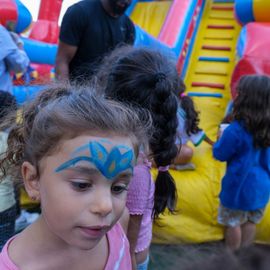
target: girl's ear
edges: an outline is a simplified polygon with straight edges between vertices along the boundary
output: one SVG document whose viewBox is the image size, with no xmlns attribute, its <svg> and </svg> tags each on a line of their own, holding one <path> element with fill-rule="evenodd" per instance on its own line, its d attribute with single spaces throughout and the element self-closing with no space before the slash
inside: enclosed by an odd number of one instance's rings
<svg viewBox="0 0 270 270">
<path fill-rule="evenodd" d="M 26 191 L 31 199 L 35 201 L 39 201 L 40 200 L 39 181 L 37 170 L 30 162 L 26 161 L 22 164 L 21 172 L 23 177 L 24 184 Z"/>
</svg>

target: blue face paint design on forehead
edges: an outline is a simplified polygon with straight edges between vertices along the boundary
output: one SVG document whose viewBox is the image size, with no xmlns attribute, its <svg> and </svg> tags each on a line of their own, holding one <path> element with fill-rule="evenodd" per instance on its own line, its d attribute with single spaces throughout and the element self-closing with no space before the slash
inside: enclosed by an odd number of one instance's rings
<svg viewBox="0 0 270 270">
<path fill-rule="evenodd" d="M 78 154 L 79 152 L 87 150 L 89 148 L 89 144 L 86 144 L 82 146 L 77 148 L 72 154 L 72 156 Z M 100 138 L 99 143 L 104 143 L 110 145 L 112 145 L 112 142 L 107 139 L 101 139 Z M 130 147 L 129 147 L 125 145 L 119 145 L 117 146 L 119 149 L 130 150 Z"/>
<path fill-rule="evenodd" d="M 94 164 L 99 171 L 108 179 L 112 179 L 116 176 L 121 172 L 130 168 L 133 172 L 133 166 L 132 162 L 134 157 L 134 154 L 132 149 L 124 145 L 119 145 L 115 146 L 108 152 L 104 146 L 99 142 L 93 141 L 76 149 L 73 153 L 74 154 L 82 151 L 89 150 L 89 156 L 78 156 L 71 159 L 61 165 L 57 168 L 56 168 L 55 172 L 60 172 L 64 170 L 72 167 L 81 161 L 85 161 Z M 119 151 L 121 149 L 127 150 L 123 154 Z"/>
</svg>

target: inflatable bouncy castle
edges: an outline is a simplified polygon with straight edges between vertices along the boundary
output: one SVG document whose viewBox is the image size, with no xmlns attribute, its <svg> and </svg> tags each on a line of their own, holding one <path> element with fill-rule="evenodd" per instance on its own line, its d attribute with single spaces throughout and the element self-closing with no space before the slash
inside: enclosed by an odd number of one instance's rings
<svg viewBox="0 0 270 270">
<path fill-rule="evenodd" d="M 235 67 L 233 74 L 231 83 L 232 95 L 234 98 L 236 85 L 241 76 L 247 74 L 263 74 L 270 75 L 270 58 L 269 54 L 270 40 L 270 2 L 268 1 L 251 0 L 245 1 L 241 0 L 237 0 L 235 4 L 236 10 L 236 16 L 239 22 L 244 25 L 240 34 L 237 46 L 237 55 L 239 60 Z"/>
<path fill-rule="evenodd" d="M 200 125 L 211 139 L 215 142 L 219 124 L 224 115 L 228 103 L 234 95 L 234 85 L 243 74 L 258 73 L 270 74 L 268 50 L 270 44 L 268 23 L 270 11 L 270 4 L 268 0 L 182 0 L 160 1 L 133 1 L 127 13 L 136 25 L 136 37 L 135 46 L 148 46 L 162 51 L 176 60 L 179 74 L 185 81 L 187 87 L 186 94 L 192 96 L 197 109 L 200 113 Z M 194 151 L 192 162 L 197 168 L 193 171 L 171 171 L 176 183 L 178 192 L 178 212 L 174 215 L 166 214 L 162 216 L 153 230 L 153 242 L 165 244 L 192 243 L 199 243 L 222 240 L 224 236 L 223 227 L 217 224 L 217 213 L 221 180 L 225 170 L 225 165 L 213 159 L 211 146 L 204 142 L 198 147 L 193 147 Z M 57 50 L 57 37 L 59 29 L 57 22 L 61 7 L 62 1 L 58 0 L 42 0 L 37 22 L 31 23 L 29 36 L 24 39 L 26 50 L 32 62 L 31 66 L 38 74 L 36 81 L 41 83 L 41 77 L 45 82 L 50 80 Z M 264 218 L 257 228 L 256 241 L 270 244 L 270 208 L 267 207 Z M 14 92 L 18 100 L 22 101 L 33 94 L 30 89 L 35 86 L 32 80 L 29 86 L 21 86 L 21 91 Z M 18 7 L 19 0 L 0 0 L 0 3 L 9 1 L 11 7 Z M 0 18 L 11 11 L 3 11 L 0 4 Z"/>
<path fill-rule="evenodd" d="M 58 21 L 63 0 L 49 1 L 42 0 L 40 4 L 38 18 L 36 22 L 32 22 L 31 15 L 25 6 L 18 0 L 0 0 L 0 3 L 4 3 L 0 7 L 0 18 L 3 25 L 7 26 L 5 21 L 12 22 L 16 27 L 15 32 L 21 33 L 27 30 L 29 33 L 27 38 L 23 38 L 25 50 L 31 61 L 31 66 L 26 76 L 18 75 L 14 83 L 21 86 L 14 87 L 14 94 L 20 104 L 35 92 L 40 89 L 37 85 L 44 84 L 54 78 L 53 67 L 55 61 L 59 31 Z M 136 23 L 136 37 L 135 46 L 149 46 L 153 48 L 161 50 L 170 57 L 175 58 L 178 62 L 179 73 L 184 74 L 187 66 L 188 61 L 186 61 L 192 38 L 199 21 L 197 20 L 203 4 L 203 0 L 194 1 L 188 0 L 163 1 L 161 2 L 151 1 L 145 10 L 143 2 L 134 1 L 127 12 Z"/>
<path fill-rule="evenodd" d="M 0 0 L 0 3 L 4 3 L 0 7 L 0 13 L 1 23 L 7 26 L 5 20 L 13 22 L 16 27 L 15 32 L 21 33 L 28 29 L 29 33 L 28 38 L 23 38 L 24 44 L 24 48 L 31 61 L 31 66 L 29 69 L 30 76 L 21 76 L 21 73 L 16 79 L 14 83 L 21 86 L 14 87 L 14 94 L 20 104 L 41 88 L 36 85 L 45 84 L 54 78 L 53 68 L 55 61 L 59 31 L 58 21 L 63 0 L 41 0 L 39 9 L 38 20 L 33 23 L 30 13 L 22 3 L 18 0 Z M 135 18 L 136 26 L 136 37 L 135 46 L 149 46 L 153 48 L 161 50 L 169 56 L 178 60 L 179 72 L 185 69 L 184 65 L 191 38 L 197 23 L 198 14 L 202 5 L 203 1 L 180 0 L 159 2 L 152 2 L 152 8 L 141 14 L 146 14 L 148 25 L 152 25 L 150 32 L 147 26 L 145 29 L 145 23 L 141 26 L 137 16 L 139 10 L 141 10 L 141 3 L 134 0 L 128 11 L 132 19 Z M 148 16 L 154 12 L 155 15 Z M 158 13 L 155 13 L 156 9 Z"/>
<path fill-rule="evenodd" d="M 15 86 L 12 93 L 16 96 L 18 103 L 22 103 L 40 89 L 40 85 L 48 83 L 54 76 L 53 71 L 57 48 L 58 37 L 59 31 L 58 20 L 63 0 L 41 1 L 37 22 L 32 23 L 32 16 L 26 7 L 18 0 L 0 0 L 0 23 L 5 26 L 10 30 L 14 31 L 19 34 L 28 31 L 29 33 L 27 38 L 22 37 L 24 44 L 24 48 L 31 61 L 31 63 L 26 74 L 15 74 L 14 82 Z"/>
</svg>

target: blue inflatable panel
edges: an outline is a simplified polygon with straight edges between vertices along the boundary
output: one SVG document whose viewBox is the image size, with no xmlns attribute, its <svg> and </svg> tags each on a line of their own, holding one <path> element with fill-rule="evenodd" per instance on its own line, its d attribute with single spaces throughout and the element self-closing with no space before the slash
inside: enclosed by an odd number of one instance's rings
<svg viewBox="0 0 270 270">
<path fill-rule="evenodd" d="M 197 36 L 197 34 L 202 17 L 206 1 L 204 1 L 200 10 L 196 23 L 195 27 L 194 32 L 191 39 L 190 45 L 189 45 L 186 57 L 183 68 L 181 75 L 181 78 L 185 79 L 187 69 L 189 64 L 190 59 L 193 49 L 194 44 Z"/>
<path fill-rule="evenodd" d="M 243 27 L 241 31 L 238 39 L 236 51 L 237 51 L 237 56 L 240 58 L 242 58 L 243 54 L 245 50 L 247 34 L 247 30 L 246 26 L 244 27 Z"/>
<path fill-rule="evenodd" d="M 209 93 L 193 92 L 188 92 L 187 95 L 191 97 L 212 97 L 217 98 L 221 98 L 224 96 L 220 93 Z"/>
<path fill-rule="evenodd" d="M 203 57 L 199 57 L 199 61 L 203 61 L 216 62 L 229 62 L 229 58 L 227 57 L 213 57 L 201 56 Z"/>
<path fill-rule="evenodd" d="M 23 38 L 24 44 L 24 48 L 27 54 L 31 61 L 32 62 L 41 64 L 45 64 L 54 65 L 55 63 L 56 56 L 57 52 L 57 45 L 55 44 L 51 44 L 38 41 L 25 38 Z"/>
<path fill-rule="evenodd" d="M 249 22 L 255 21 L 253 11 L 253 0 L 235 0 L 235 13 L 237 18 L 240 23 L 245 24 Z"/>
<path fill-rule="evenodd" d="M 32 85 L 30 86 L 13 86 L 12 93 L 15 97 L 18 104 L 21 105 L 25 102 L 31 99 L 40 91 L 46 87 L 45 85 L 39 86 L 41 85 Z"/>
<path fill-rule="evenodd" d="M 139 0 L 132 0 L 131 4 L 127 10 L 126 10 L 125 14 L 128 16 L 130 16 L 132 13 L 138 1 Z"/>
<path fill-rule="evenodd" d="M 177 57 L 175 53 L 167 46 L 158 41 L 158 40 L 150 35 L 141 28 L 139 26 L 135 26 L 136 36 L 134 46 L 137 47 L 143 46 L 152 48 L 152 49 L 160 51 L 165 54 L 170 58 L 176 60 L 177 60 Z"/>
<path fill-rule="evenodd" d="M 16 2 L 18 13 L 18 19 L 15 30 L 16 33 L 20 33 L 26 30 L 30 25 L 32 21 L 32 16 L 29 10 L 18 0 L 16 0 Z"/>
</svg>

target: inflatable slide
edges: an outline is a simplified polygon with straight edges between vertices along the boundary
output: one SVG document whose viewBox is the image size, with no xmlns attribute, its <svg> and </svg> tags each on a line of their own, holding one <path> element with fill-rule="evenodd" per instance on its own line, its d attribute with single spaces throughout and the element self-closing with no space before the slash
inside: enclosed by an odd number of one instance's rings
<svg viewBox="0 0 270 270">
<path fill-rule="evenodd" d="M 194 44 L 192 53 L 188 59 L 188 67 L 185 78 L 188 94 L 193 97 L 196 106 L 200 113 L 201 126 L 212 139 L 215 140 L 219 123 L 224 116 L 225 109 L 231 98 L 231 93 L 230 84 L 233 71 L 238 59 L 235 53 L 238 38 L 241 27 L 234 16 L 234 1 L 224 0 L 208 0 L 204 2 L 204 7 L 197 32 L 194 36 Z M 174 215 L 165 215 L 154 227 L 154 235 L 153 242 L 158 243 L 174 244 L 181 243 L 198 243 L 221 240 L 223 239 L 223 227 L 217 224 L 217 211 L 219 203 L 218 197 L 220 190 L 221 179 L 225 170 L 225 165 L 213 159 L 212 154 L 211 147 L 205 143 L 195 149 L 194 157 L 192 161 L 196 167 L 196 171 L 171 171 L 174 177 L 177 185 L 179 198 L 178 203 L 178 212 Z M 264 220 L 258 225 L 256 241 L 270 244 L 270 207 L 266 209 Z M 250 47 L 255 48 L 256 39 L 249 39 Z M 265 2 L 264 8 L 268 5 L 268 1 L 257 1 L 257 2 Z M 238 1 L 245 5 L 250 1 Z M 256 7 L 256 1 L 253 2 L 253 8 L 251 4 L 251 9 Z M 261 6 L 261 11 L 265 9 Z M 260 38 L 265 38 L 261 34 Z M 263 56 L 267 59 L 267 54 Z"/>
<path fill-rule="evenodd" d="M 170 47 L 177 54 L 179 71 L 181 75 L 185 80 L 188 95 L 192 96 L 197 108 L 200 113 L 201 125 L 211 139 L 215 140 L 219 124 L 224 115 L 228 103 L 231 99 L 231 78 L 239 75 L 237 68 L 239 58 L 236 54 L 236 49 L 241 28 L 241 24 L 254 20 L 264 21 L 270 4 L 266 1 L 247 0 L 207 0 L 203 1 L 181 3 L 181 9 L 176 10 L 175 5 L 176 1 L 171 2 L 165 1 L 151 1 L 137 3 L 131 14 L 133 21 L 157 39 Z M 218 197 L 220 190 L 221 180 L 225 170 L 225 165 L 213 159 L 211 146 L 203 142 L 200 146 L 194 149 L 195 153 L 192 161 L 196 167 L 196 171 L 171 171 L 176 181 L 178 192 L 178 212 L 174 215 L 164 215 L 154 227 L 153 243 L 175 244 L 182 243 L 198 243 L 221 240 L 223 239 L 223 227 L 217 223 L 217 211 L 219 203 Z M 184 19 L 178 29 L 185 24 L 188 30 L 178 33 L 176 40 L 180 45 L 177 51 L 170 41 L 170 34 L 176 31 L 175 22 L 163 31 L 174 13 L 180 15 L 184 8 L 185 4 L 190 8 L 193 3 L 196 13 L 192 13 L 192 20 L 188 19 L 187 13 L 183 15 Z M 257 242 L 270 243 L 270 209 L 267 207 L 265 217 L 257 229 Z M 248 51 L 254 53 L 254 49 L 258 44 L 255 39 L 265 36 L 262 30 L 256 34 L 254 29 L 251 35 L 249 30 L 244 33 L 247 46 L 242 47 L 242 55 Z M 264 64 L 259 65 L 259 70 L 270 71 L 265 66 L 267 55 L 263 53 Z M 239 66 L 238 70 L 242 71 L 241 74 L 256 73 L 256 66 L 258 72 L 258 63 L 251 73 Z M 269 43 L 265 43 L 264 37 L 264 52 L 269 48 Z M 189 26 L 193 20 L 198 20 L 193 26 Z M 248 30 L 253 26 L 247 25 Z M 254 63 L 254 58 L 249 61 Z M 263 62 L 257 58 L 257 62 Z"/>
<path fill-rule="evenodd" d="M 211 139 L 215 141 L 219 123 L 224 115 L 225 109 L 230 98 L 230 90 L 229 88 L 230 78 L 235 62 L 235 51 L 236 43 L 240 28 L 234 18 L 233 11 L 234 5 L 225 1 L 222 3 L 209 0 L 205 2 L 204 7 L 196 37 L 194 37 L 194 45 L 186 74 L 185 81 L 187 88 L 187 93 L 198 95 L 193 97 L 196 107 L 200 113 L 201 126 Z M 175 215 L 168 215 L 161 219 L 158 225 L 154 229 L 154 242 L 159 243 L 196 243 L 220 240 L 223 238 L 223 228 L 217 224 L 218 195 L 220 190 L 220 182 L 225 169 L 224 165 L 213 159 L 211 146 L 203 142 L 200 146 L 194 149 L 195 153 L 192 161 L 196 167 L 196 171 L 171 171 L 174 177 L 178 188 L 178 213 Z"/>
</svg>

